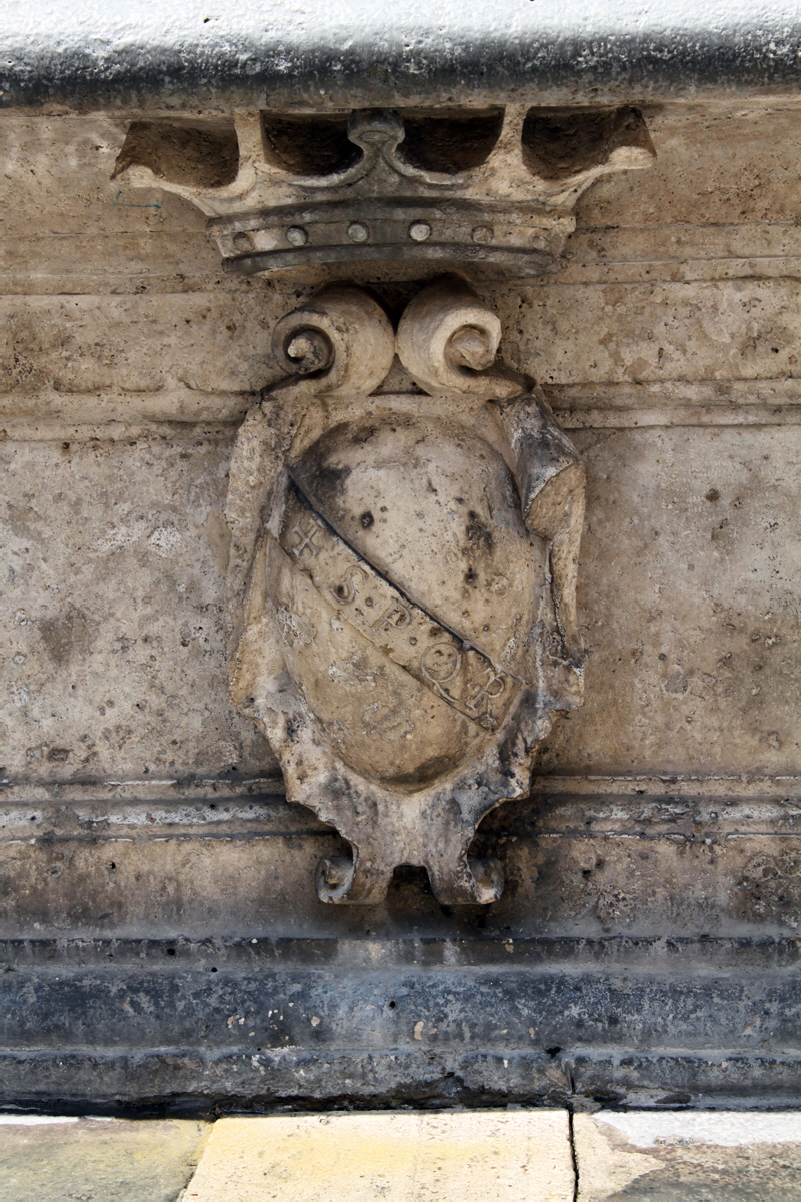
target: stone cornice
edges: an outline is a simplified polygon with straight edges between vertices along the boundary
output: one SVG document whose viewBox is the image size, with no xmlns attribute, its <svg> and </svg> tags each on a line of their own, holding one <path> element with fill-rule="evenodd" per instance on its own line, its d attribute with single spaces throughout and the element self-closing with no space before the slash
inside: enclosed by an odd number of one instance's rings
<svg viewBox="0 0 801 1202">
<path fill-rule="evenodd" d="M 390 10 L 373 5 L 306 4 L 301 10 L 286 3 L 270 6 L 268 20 L 261 6 L 243 3 L 211 17 L 199 3 L 184 5 L 179 14 L 140 0 L 119 10 L 65 3 L 57 7 L 21 0 L 6 5 L 0 29 L 4 50 L 0 76 L 0 104 L 79 103 L 83 106 L 185 104 L 223 109 L 261 103 L 328 108 L 332 105 L 422 103 L 447 95 L 452 103 L 481 102 L 537 94 L 543 103 L 574 101 L 577 88 L 598 101 L 696 94 L 698 89 L 757 91 L 797 86 L 800 72 L 797 11 L 787 3 L 761 11 L 734 0 L 703 13 L 676 0 L 644 15 L 625 0 L 607 6 L 520 3 L 513 12 L 496 0 L 473 9 L 456 6 L 448 13 L 416 0 Z"/>
</svg>

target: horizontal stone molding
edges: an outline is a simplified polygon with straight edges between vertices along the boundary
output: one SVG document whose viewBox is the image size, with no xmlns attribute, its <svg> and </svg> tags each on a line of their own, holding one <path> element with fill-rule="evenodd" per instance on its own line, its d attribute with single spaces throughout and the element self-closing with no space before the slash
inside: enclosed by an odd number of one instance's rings
<svg viewBox="0 0 801 1202">
<path fill-rule="evenodd" d="M 211 777 L 186 780 L 168 778 L 94 781 L 22 781 L 0 780 L 0 807 L 70 805 L 84 803 L 102 805 L 129 802 L 145 805 L 158 803 L 166 807 L 222 801 L 227 803 L 251 798 L 283 804 L 283 781 L 276 775 L 237 780 L 221 779 Z M 574 775 L 553 774 L 534 777 L 532 782 L 531 795 L 629 798 L 636 801 L 640 798 L 743 799 L 801 798 L 801 774 L 754 775 L 731 773 L 680 773 L 645 770 L 641 772 Z"/>
<path fill-rule="evenodd" d="M 504 8 L 491 4 L 464 23 L 456 12 L 449 21 L 447 35 L 423 4 L 408 9 L 403 20 L 378 16 L 366 5 L 344 22 L 338 10 L 316 10 L 313 22 L 299 21 L 290 6 L 279 6 L 268 26 L 246 10 L 218 18 L 210 34 L 191 9 L 186 18 L 166 24 L 146 6 L 130 9 L 128 19 L 106 24 L 99 17 L 90 37 L 72 7 L 23 21 L 14 9 L 3 30 L 8 60 L 4 70 L 2 106 L 131 110 L 209 110 L 221 113 L 260 106 L 268 94 L 274 107 L 310 108 L 440 103 L 444 93 L 452 103 L 488 104 L 530 97 L 534 80 L 540 104 L 575 103 L 576 95 L 591 95 L 595 104 L 619 102 L 621 94 L 654 100 L 737 95 L 738 100 L 792 98 L 798 82 L 796 12 L 788 6 L 773 8 L 758 21 L 735 6 L 702 21 L 677 4 L 644 25 L 624 6 L 595 15 L 552 7 L 522 14 L 511 29 L 504 24 Z M 118 54 L 103 52 L 116 39 L 121 44 Z"/>
<path fill-rule="evenodd" d="M 175 965 L 165 946 L 157 963 L 133 947 L 139 964 L 115 963 L 125 949 L 107 945 L 105 966 L 27 965 L 22 958 L 0 984 L 5 1001 L 0 1047 L 43 1050 L 52 1044 L 66 1051 L 87 1045 L 99 1053 L 139 1046 L 194 1047 L 202 1014 L 206 1047 L 219 1052 L 248 1050 L 253 1054 L 302 1051 L 322 1064 L 328 1050 L 362 1049 L 366 1053 L 436 1050 L 478 1054 L 519 1051 L 543 1055 L 549 1049 L 626 1047 L 634 1052 L 671 1047 L 684 1050 L 801 1053 L 798 1043 L 799 1000 L 797 967 L 733 975 L 695 966 L 692 948 L 685 948 L 667 973 L 634 969 L 624 964 L 606 970 L 567 972 L 556 963 L 536 967 L 468 968 L 464 965 L 368 967 L 347 966 L 339 959 L 304 968 L 263 963 L 255 955 L 246 968 L 228 969 L 213 946 L 194 949 L 199 956 L 191 967 Z M 126 1006 L 126 995 L 138 998 L 137 1008 Z M 664 1021 L 671 1014 L 668 1039 Z"/>
<path fill-rule="evenodd" d="M 354 1096 L 370 1109 L 401 1105 L 446 1108 L 457 1106 L 572 1106 L 594 1110 L 600 1105 L 620 1105 L 632 1108 L 782 1110 L 795 1107 L 801 1083 L 801 1058 L 792 1052 L 751 1054 L 729 1049 L 703 1052 L 657 1048 L 648 1053 L 630 1053 L 618 1045 L 605 1048 L 579 1049 L 565 1064 L 549 1056 L 513 1052 L 457 1056 L 426 1052 L 376 1054 L 362 1051 L 328 1052 L 322 1068 L 303 1053 L 263 1053 L 256 1058 L 250 1049 L 219 1054 L 194 1048 L 163 1048 L 102 1054 L 85 1048 L 50 1051 L 20 1049 L 0 1052 L 3 1098 L 53 1115 L 74 1111 L 131 1116 L 198 1113 L 215 1117 L 228 1112 L 258 1112 L 300 1103 L 307 1110 L 339 1109 L 353 1104 Z M 340 1093 L 334 1092 L 330 1082 L 340 1082 Z"/>
<path fill-rule="evenodd" d="M 514 937 L 494 932 L 481 938 L 463 935 L 416 937 L 401 932 L 384 937 L 349 934 L 236 938 L 144 937 L 137 939 L 112 939 L 87 936 L 79 939 L 35 937 L 0 938 L 0 972 L 8 965 L 49 975 L 67 968 L 89 971 L 100 968 L 209 972 L 329 971 L 470 970 L 501 969 L 504 973 L 526 969 L 565 970 L 579 968 L 607 971 L 627 967 L 657 977 L 690 970 L 704 972 L 730 968 L 734 957 L 746 980 L 754 974 L 796 971 L 801 967 L 801 945 L 796 937 L 717 936 L 701 939 L 691 936 L 550 936 Z"/>
<path fill-rule="evenodd" d="M 199 409 L 218 407 L 221 411 L 217 417 L 186 420 L 172 420 L 165 414 L 164 418 L 138 421 L 109 419 L 96 421 L 66 421 L 38 416 L 29 418 L 16 417 L 4 422 L 0 414 L 0 441 L 67 443 L 89 443 L 105 441 L 131 443 L 147 440 L 166 440 L 177 442 L 199 437 L 231 440 L 233 423 L 243 414 L 247 402 L 241 398 L 211 398 L 205 402 L 200 398 Z M 118 410 L 131 409 L 130 401 L 120 397 Z M 102 407 L 101 399 L 90 398 L 87 402 L 88 406 Z M 64 398 L 66 410 L 74 405 L 70 398 Z M 180 400 L 176 408 L 182 407 Z M 56 401 L 54 407 L 60 407 Z"/>
<path fill-rule="evenodd" d="M 777 426 L 798 424 L 801 419 L 801 380 L 789 377 L 757 381 L 740 379 L 720 381 L 668 380 L 657 383 L 551 384 L 543 388 L 562 425 L 571 429 L 614 429 L 683 426 Z"/>
<path fill-rule="evenodd" d="M 240 423 L 253 399 L 253 393 L 218 394 L 193 391 L 171 393 L 101 394 L 48 393 L 25 397 L 0 398 L 0 440 L 19 442 L 57 442 L 134 441 L 144 439 L 188 439 L 196 436 L 201 425 L 205 436 L 231 438 L 231 426 Z M 689 383 L 674 381 L 640 390 L 637 386 L 548 386 L 544 390 L 561 425 L 570 430 L 614 430 L 680 427 L 755 426 L 778 427 L 801 423 L 801 381 L 764 381 L 761 386 L 745 381 L 727 381 L 729 396 L 717 402 L 705 399 L 708 391 Z"/>
<path fill-rule="evenodd" d="M 797 331 L 801 309 L 801 283 L 795 278 L 736 281 L 625 283 L 573 286 L 554 279 L 546 287 L 524 287 L 525 330 L 518 330 L 521 289 L 498 289 L 498 311 L 516 346 L 516 365 L 546 385 L 632 382 L 767 380 L 791 376 L 796 366 Z M 9 297 L 0 300 L 0 319 L 6 332 L 0 355 L 0 389 L 12 398 L 52 391 L 62 393 L 124 392 L 145 394 L 183 387 L 203 393 L 253 392 L 272 382 L 278 373 L 269 348 L 269 331 L 286 304 L 283 297 L 264 286 L 259 293 L 183 293 L 172 295 Z"/>
<path fill-rule="evenodd" d="M 726 406 L 665 406 L 657 408 L 591 408 L 574 410 L 554 409 L 563 428 L 574 430 L 613 430 L 668 427 L 691 427 L 785 426 L 801 424 L 801 409 L 794 405 L 774 406 L 744 405 L 738 408 Z"/>
<path fill-rule="evenodd" d="M 167 294 L 203 292 L 263 294 L 264 285 L 222 273 L 215 248 L 206 240 L 200 221 L 197 230 L 185 230 L 175 221 L 169 230 L 98 232 L 90 235 L 82 231 L 27 233 L 0 236 L 0 294 L 25 296 Z M 577 286 L 665 282 L 688 283 L 761 278 L 794 279 L 801 273 L 801 230 L 792 220 L 781 221 L 626 223 L 625 213 L 620 226 L 583 225 L 569 238 L 558 276 L 559 284 Z M 517 279 L 526 287 L 532 287 L 531 276 L 517 276 L 511 265 L 505 279 Z M 549 278 L 534 286 L 550 290 L 555 279 Z M 164 194 L 150 207 L 161 210 Z M 127 201 L 131 208 L 147 207 Z"/>
<path fill-rule="evenodd" d="M 369 963 L 370 948 L 336 947 L 305 968 L 277 959 L 275 945 L 254 941 L 232 954 L 222 945 L 124 944 L 0 947 L 0 955 L 15 954 L 14 971 L 0 975 L 4 1017 L 0 1037 L 0 1100 L 99 1103 L 112 1107 L 140 1100 L 185 1107 L 302 1101 L 324 1107 L 345 1099 L 427 1105 L 590 1102 L 675 1105 L 733 1105 L 738 1098 L 767 1107 L 787 1104 L 801 1085 L 801 1052 L 798 1048 L 798 969 L 794 966 L 753 971 L 703 966 L 692 946 L 677 951 L 667 972 L 635 967 L 624 959 L 605 968 L 572 965 L 556 949 L 549 962 L 468 967 L 465 963 L 435 966 L 423 949 L 415 964 L 394 944 L 394 963 Z"/>
<path fill-rule="evenodd" d="M 323 939 L 330 950 L 339 938 L 378 939 L 377 950 L 414 930 L 414 941 L 479 939 L 513 959 L 534 939 L 661 941 L 686 946 L 700 939 L 765 941 L 795 947 L 801 901 L 801 790 L 798 777 L 744 782 L 730 779 L 692 780 L 553 778 L 539 781 L 530 801 L 504 804 L 481 826 L 474 846 L 501 856 L 509 887 L 500 903 L 453 913 L 435 901 L 422 870 L 398 870 L 386 901 L 343 918 L 320 904 L 307 882 L 320 856 L 342 855 L 343 844 L 334 830 L 275 794 L 274 781 L 123 784 L 107 788 L 71 786 L 5 788 L 0 808 L 0 863 L 6 888 L 0 907 L 0 937 L 160 939 Z M 385 952 L 366 951 L 371 963 Z"/>
</svg>

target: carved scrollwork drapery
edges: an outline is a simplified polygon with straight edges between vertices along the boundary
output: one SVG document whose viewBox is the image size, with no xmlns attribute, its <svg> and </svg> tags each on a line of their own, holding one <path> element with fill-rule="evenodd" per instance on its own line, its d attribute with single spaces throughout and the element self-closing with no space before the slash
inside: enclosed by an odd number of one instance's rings
<svg viewBox="0 0 801 1202">
<path fill-rule="evenodd" d="M 265 731 L 282 765 L 289 799 L 308 806 L 349 840 L 353 856 L 320 864 L 316 883 L 322 900 L 374 903 L 382 898 L 395 865 L 423 864 L 441 903 L 485 903 L 499 897 L 504 884 L 499 862 L 473 860 L 468 848 L 481 817 L 500 802 L 528 791 L 533 753 L 558 711 L 580 703 L 582 677 L 575 636 L 575 583 L 584 469 L 536 390 L 496 360 L 501 323 L 460 277 L 446 277 L 420 292 L 406 308 L 395 336 L 381 306 L 369 293 L 347 284 L 325 289 L 278 323 L 274 337 L 275 355 L 294 373 L 266 394 L 241 427 L 232 466 L 228 513 L 233 536 L 229 604 L 234 630 L 232 701 Z M 421 392 L 375 394 L 396 354 Z"/>
</svg>

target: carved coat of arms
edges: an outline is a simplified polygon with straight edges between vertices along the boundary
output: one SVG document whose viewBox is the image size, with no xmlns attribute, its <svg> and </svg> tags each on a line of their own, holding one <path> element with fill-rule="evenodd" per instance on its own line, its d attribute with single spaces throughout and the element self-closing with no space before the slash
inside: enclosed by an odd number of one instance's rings
<svg viewBox="0 0 801 1202">
<path fill-rule="evenodd" d="M 290 375 L 265 393 L 240 430 L 232 464 L 227 516 L 233 535 L 229 596 L 233 626 L 232 693 L 234 705 L 262 728 L 280 761 L 289 800 L 309 807 L 351 844 L 352 857 L 322 860 L 317 870 L 317 892 L 324 901 L 375 904 L 383 898 L 396 865 L 424 865 L 436 897 L 444 904 L 487 903 L 500 897 L 504 876 L 497 860 L 472 858 L 468 851 L 481 817 L 503 801 L 528 793 L 533 755 L 557 713 L 581 703 L 582 675 L 576 631 L 575 585 L 584 496 L 584 467 L 537 390 L 496 362 L 501 323 L 459 277 L 449 276 L 424 288 L 408 306 L 395 333 L 380 304 L 365 289 L 333 284 L 278 322 L 273 348 Z M 416 388 L 396 393 L 384 383 L 397 356 Z"/>
<path fill-rule="evenodd" d="M 458 275 L 426 286 L 408 306 L 395 332 L 379 303 L 353 284 L 332 284 L 277 324 L 272 346 L 288 377 L 265 394 L 243 422 L 233 456 L 227 512 L 232 541 L 228 586 L 233 704 L 262 728 L 280 760 L 289 800 L 308 806 L 350 842 L 351 856 L 321 861 L 316 887 L 324 902 L 379 903 L 396 865 L 423 865 L 442 904 L 492 902 L 504 888 L 499 862 L 469 855 L 478 822 L 490 809 L 529 790 L 533 756 L 557 712 L 580 704 L 583 685 L 576 628 L 575 587 L 584 493 L 584 468 L 535 387 L 496 363 L 501 324 Z M 161 119 L 131 124 L 114 172 L 121 180 L 186 196 L 209 217 L 208 231 L 233 275 L 333 271 L 371 279 L 377 263 L 391 279 L 428 277 L 432 268 L 543 274 L 556 270 L 579 196 L 601 175 L 648 167 L 656 156 L 642 113 L 631 106 L 552 108 L 514 104 L 491 110 L 240 111 L 214 124 Z"/>
</svg>

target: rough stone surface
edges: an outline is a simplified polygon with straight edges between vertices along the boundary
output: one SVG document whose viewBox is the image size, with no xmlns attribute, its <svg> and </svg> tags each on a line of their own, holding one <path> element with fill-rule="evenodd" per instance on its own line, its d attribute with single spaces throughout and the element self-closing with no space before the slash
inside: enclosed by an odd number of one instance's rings
<svg viewBox="0 0 801 1202">
<path fill-rule="evenodd" d="M 224 1196 L 228 1202 L 274 1199 L 281 1202 L 338 1202 L 345 1198 L 360 1202 L 381 1197 L 396 1202 L 453 1202 L 473 1193 L 492 1202 L 523 1197 L 534 1202 L 568 1202 L 573 1197 L 574 1175 L 568 1136 L 568 1117 L 566 1111 L 512 1112 L 480 1112 L 432 1115 L 388 1114 L 221 1119 L 215 1124 L 200 1163 L 186 1190 L 186 1199 L 213 1202 Z"/>
<path fill-rule="evenodd" d="M 801 1117 L 796 1113 L 679 1113 L 670 1114 L 601 1112 L 595 1115 L 575 1115 L 573 1127 L 578 1175 L 578 1202 L 604 1202 L 608 1199 L 629 1199 L 644 1202 L 676 1202 L 689 1198 L 758 1202 L 766 1198 L 789 1202 L 801 1196 Z"/>
<path fill-rule="evenodd" d="M 140 1121 L 29 1117 L 0 1115 L 0 1201 L 8 1202 L 72 1202 L 77 1198 L 91 1202 L 174 1202 L 189 1181 L 202 1149 L 206 1129 L 205 1124 L 192 1120 L 160 1120 Z"/>
<path fill-rule="evenodd" d="M 552 731 L 543 765 L 546 771 L 613 772 L 652 769 L 685 772 L 794 775 L 801 760 L 797 714 L 801 705 L 798 668 L 799 656 L 798 587 L 801 576 L 801 537 L 795 519 L 801 462 L 801 439 L 796 429 L 706 429 L 583 432 L 576 440 L 588 467 L 589 505 L 582 547 L 579 606 L 587 645 L 586 708 Z"/>
<path fill-rule="evenodd" d="M 497 940 L 471 939 L 323 939 L 9 941 L 2 948 L 2 1078 L 5 1095 L 34 1105 L 79 1104 L 87 1098 L 114 1111 L 130 1102 L 210 1111 L 282 1105 L 349 1106 L 560 1105 L 793 1105 L 801 1085 L 801 1064 L 793 1046 L 798 1023 L 798 950 L 794 940 L 756 943 L 707 939 Z"/>
<path fill-rule="evenodd" d="M 265 744 L 230 709 L 226 694 L 222 611 L 227 532 L 222 514 L 230 443 L 227 430 L 182 427 L 167 436 L 112 440 L 4 442 L 4 591 L 5 662 L 1 720 L 5 729 L 1 762 L 12 779 L 140 778 L 147 767 L 150 775 L 220 775 L 236 764 L 246 774 L 270 774 L 275 764 Z M 552 733 L 543 767 L 570 773 L 589 771 L 690 771 L 794 773 L 798 770 L 797 690 L 798 625 L 795 602 L 801 552 L 793 518 L 800 447 L 796 428 L 753 430 L 659 430 L 583 433 L 579 441 L 589 472 L 589 502 L 580 579 L 580 607 L 588 645 L 586 707 Z M 614 562 L 632 568 L 625 586 L 607 573 Z M 181 727 L 164 727 L 166 710 L 181 717 Z M 57 552 L 50 544 L 54 523 L 60 530 Z"/>
<path fill-rule="evenodd" d="M 2 621 L 4 647 L 0 737 L 2 776 L 14 780 L 113 779 L 215 775 L 238 768 L 244 759 L 269 771 L 273 760 L 261 737 L 232 711 L 227 699 L 227 672 L 223 649 L 223 581 L 228 538 L 223 511 L 230 444 L 226 428 L 181 426 L 172 435 L 118 440 L 0 443 L 3 468 Z"/>
<path fill-rule="evenodd" d="M 2 493 L 0 633 L 0 927 L 9 1028 L 4 1038 L 3 1097 L 106 1099 L 109 1106 L 147 1097 L 210 1106 L 227 1098 L 330 1098 L 547 1102 L 707 1105 L 750 1095 L 764 1105 L 793 1105 L 800 1085 L 795 1008 L 801 875 L 798 648 L 799 310 L 798 95 L 664 96 L 643 110 L 658 156 L 653 169 L 601 179 L 580 199 L 561 274 L 537 280 L 476 280 L 479 296 L 502 320 L 504 360 L 537 379 L 588 468 L 588 509 L 580 562 L 578 610 L 586 649 L 586 700 L 544 742 L 531 798 L 506 805 L 485 820 L 470 853 L 504 861 L 505 894 L 490 907 L 441 907 L 421 872 L 402 868 L 381 904 L 358 911 L 322 905 L 308 885 L 316 863 L 347 851 L 334 831 L 280 797 L 276 763 L 263 736 L 228 703 L 224 606 L 229 534 L 223 512 L 232 447 L 256 393 L 286 372 L 269 344 L 274 325 L 330 276 L 250 280 L 224 275 L 201 214 L 183 199 L 110 179 L 130 123 L 143 109 L 3 111 L 0 121 L 7 203 L 0 232 Z M 281 1029 L 254 1065 L 248 1026 L 236 1044 L 226 1024 L 247 998 L 255 1014 L 326 996 L 333 1012 L 353 996 L 340 1027 Z M 371 283 L 395 322 L 429 276 L 399 284 L 379 270 Z M 427 989 L 438 1015 L 415 1040 L 416 1005 Z M 548 103 L 554 94 L 529 82 L 520 104 Z M 395 364 L 386 391 L 409 392 L 412 380 Z M 344 984 L 318 986 L 314 965 Z M 372 1010 L 394 1000 L 397 1007 L 377 1024 Z M 407 967 L 411 1008 L 396 991 Z M 643 103 L 618 86 L 613 103 Z"/>
</svg>

